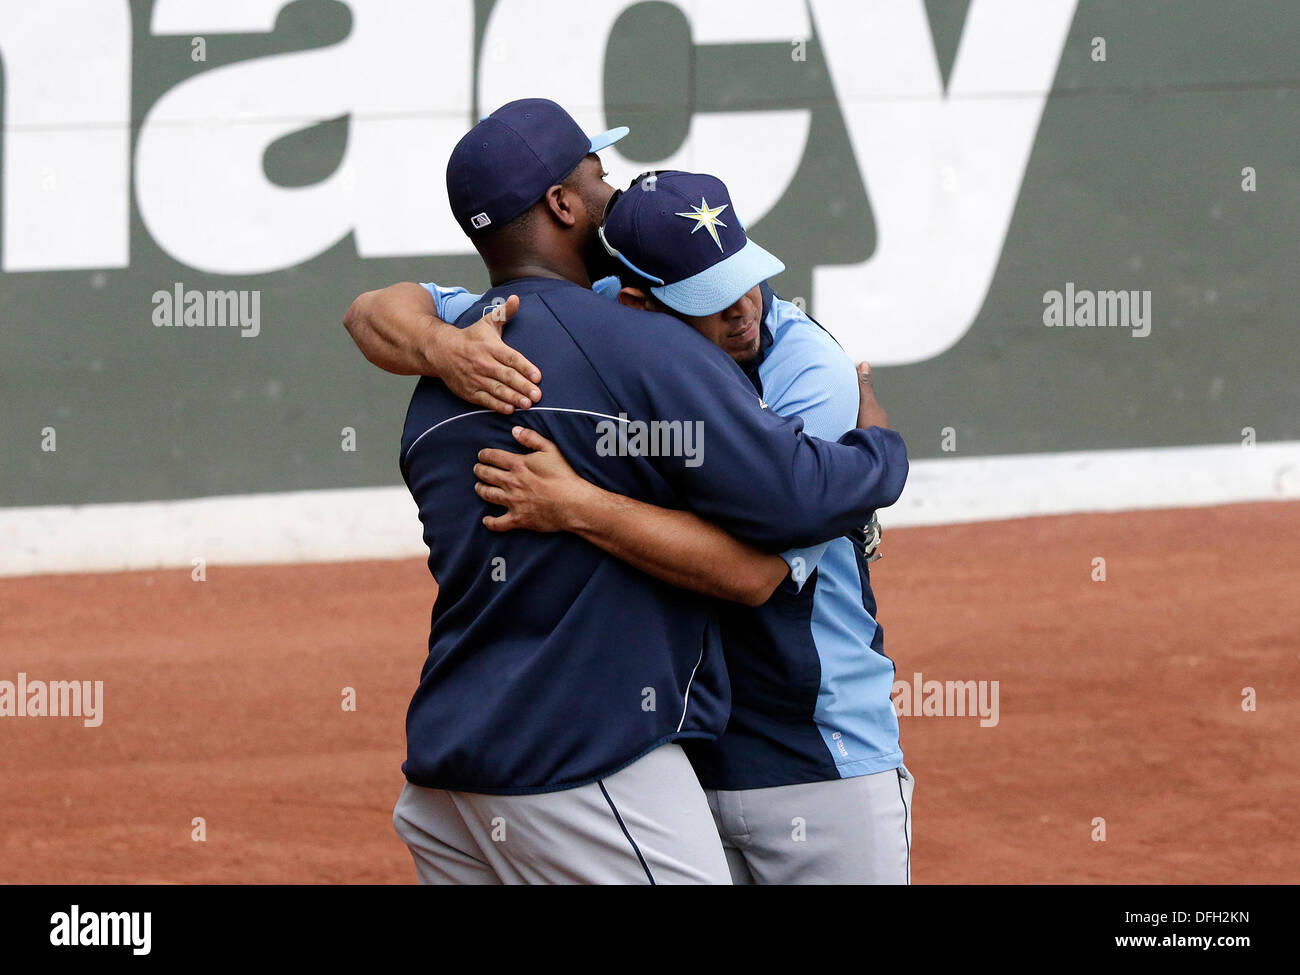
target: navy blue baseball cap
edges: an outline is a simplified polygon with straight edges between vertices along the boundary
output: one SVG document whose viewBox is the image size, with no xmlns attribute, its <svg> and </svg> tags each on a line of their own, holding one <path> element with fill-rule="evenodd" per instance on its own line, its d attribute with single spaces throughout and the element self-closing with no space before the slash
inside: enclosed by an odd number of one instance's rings
<svg viewBox="0 0 1300 975">
<path fill-rule="evenodd" d="M 652 294 L 664 304 L 682 314 L 703 317 L 725 310 L 758 284 L 786 269 L 779 259 L 747 237 L 724 183 L 712 175 L 666 171 L 646 174 L 610 200 L 599 236 L 609 254 L 650 283 Z"/>
<path fill-rule="evenodd" d="M 591 136 L 586 135 L 574 119 L 558 103 L 545 99 L 522 99 L 508 103 L 482 119 L 458 143 L 451 153 L 446 174 L 449 201 L 454 216 L 467 235 L 493 230 L 513 220 L 544 196 L 547 190 L 569 176 L 585 156 L 612 145 L 630 132 L 625 125 Z"/>
</svg>

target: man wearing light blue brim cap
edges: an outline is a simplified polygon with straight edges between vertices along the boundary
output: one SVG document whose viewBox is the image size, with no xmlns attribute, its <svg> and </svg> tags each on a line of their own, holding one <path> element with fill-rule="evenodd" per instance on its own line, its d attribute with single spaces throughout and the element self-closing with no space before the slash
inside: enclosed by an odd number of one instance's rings
<svg viewBox="0 0 1300 975">
<path fill-rule="evenodd" d="M 726 733 L 716 741 L 694 743 L 687 749 L 714 814 L 735 883 L 910 883 L 912 776 L 904 763 L 892 693 L 895 666 L 886 655 L 868 565 L 878 557 L 879 527 L 874 517 L 865 530 L 805 549 L 728 559 L 718 574 L 779 580 L 760 604 L 724 618 L 723 640 L 734 700 Z M 609 201 L 599 238 L 621 267 L 620 304 L 670 312 L 722 348 L 743 370 L 774 413 L 802 418 L 806 432 L 831 441 L 856 426 L 888 425 L 875 403 L 869 366 L 853 364 L 830 334 L 796 304 L 777 296 L 766 280 L 784 269 L 783 263 L 747 236 L 722 180 L 708 175 L 661 171 L 643 175 Z M 801 842 L 791 843 L 790 823 L 802 820 L 809 827 Z M 589 518 L 592 502 L 579 496 Z"/>
<path fill-rule="evenodd" d="M 721 312 L 754 287 L 786 269 L 783 263 L 747 236 L 724 183 L 713 175 L 666 171 L 640 177 L 629 191 L 614 194 L 606 208 L 606 219 L 599 233 L 608 253 L 648 283 L 653 296 L 670 309 L 697 318 Z"/>
</svg>

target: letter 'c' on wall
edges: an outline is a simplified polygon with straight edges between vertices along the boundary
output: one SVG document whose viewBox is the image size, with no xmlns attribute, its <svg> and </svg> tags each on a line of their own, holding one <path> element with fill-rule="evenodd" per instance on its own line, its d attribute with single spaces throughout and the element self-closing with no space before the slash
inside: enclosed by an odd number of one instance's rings
<svg viewBox="0 0 1300 975">
<path fill-rule="evenodd" d="M 479 105 L 485 114 L 518 97 L 545 97 L 562 104 L 589 133 L 622 124 L 618 118 L 605 118 L 603 83 L 607 42 L 618 17 L 640 0 L 497 0 L 487 23 L 482 50 L 505 52 L 504 59 L 481 58 L 478 82 Z M 755 225 L 784 196 L 804 155 L 811 119 L 809 109 L 695 113 L 683 144 L 670 157 L 652 162 L 633 162 L 620 155 L 617 144 L 600 152 L 605 166 L 622 183 L 646 169 L 677 169 L 718 174 L 726 181 L 738 213 L 747 227 Z M 695 45 L 789 42 L 809 38 L 811 30 L 805 0 L 669 0 L 687 18 Z M 591 53 L 557 58 L 557 49 Z M 646 64 L 654 64 L 652 47 Z"/>
</svg>

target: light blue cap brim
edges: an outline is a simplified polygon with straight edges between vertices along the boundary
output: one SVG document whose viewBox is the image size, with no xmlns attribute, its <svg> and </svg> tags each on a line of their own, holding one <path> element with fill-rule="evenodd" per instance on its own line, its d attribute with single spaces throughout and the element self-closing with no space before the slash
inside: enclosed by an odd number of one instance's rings
<svg viewBox="0 0 1300 975">
<path fill-rule="evenodd" d="M 699 317 L 715 314 L 731 306 L 755 286 L 785 270 L 784 263 L 751 239 L 741 250 L 703 271 L 683 280 L 651 289 L 652 294 L 671 308 L 683 314 Z"/>
<path fill-rule="evenodd" d="M 629 134 L 630 130 L 627 126 L 618 126 L 591 137 L 590 142 L 591 146 L 590 151 L 595 153 L 613 144 Z"/>
</svg>

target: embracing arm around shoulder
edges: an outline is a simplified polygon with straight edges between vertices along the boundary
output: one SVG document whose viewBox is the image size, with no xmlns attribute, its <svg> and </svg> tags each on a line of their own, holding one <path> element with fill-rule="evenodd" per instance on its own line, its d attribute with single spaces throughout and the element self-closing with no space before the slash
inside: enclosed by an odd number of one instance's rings
<svg viewBox="0 0 1300 975">
<path fill-rule="evenodd" d="M 576 473 L 553 442 L 534 430 L 515 426 L 513 436 L 532 453 L 521 454 L 491 448 L 479 452 L 476 492 L 487 501 L 507 508 L 505 515 L 484 517 L 484 525 L 496 532 L 518 529 L 571 532 L 639 570 L 678 587 L 753 606 L 764 604 L 790 571 L 782 557 L 766 553 L 689 512 L 656 506 L 604 490 Z"/>
<path fill-rule="evenodd" d="M 463 329 L 440 319 L 435 297 L 420 284 L 405 282 L 357 296 L 342 320 L 346 330 L 367 360 L 385 371 L 401 375 L 424 375 L 440 378 L 460 399 L 507 415 L 541 400 L 541 373 L 532 363 L 502 340 L 502 327 L 518 309 L 519 299 L 512 294 L 504 304 L 489 308 L 477 322 Z"/>
</svg>

